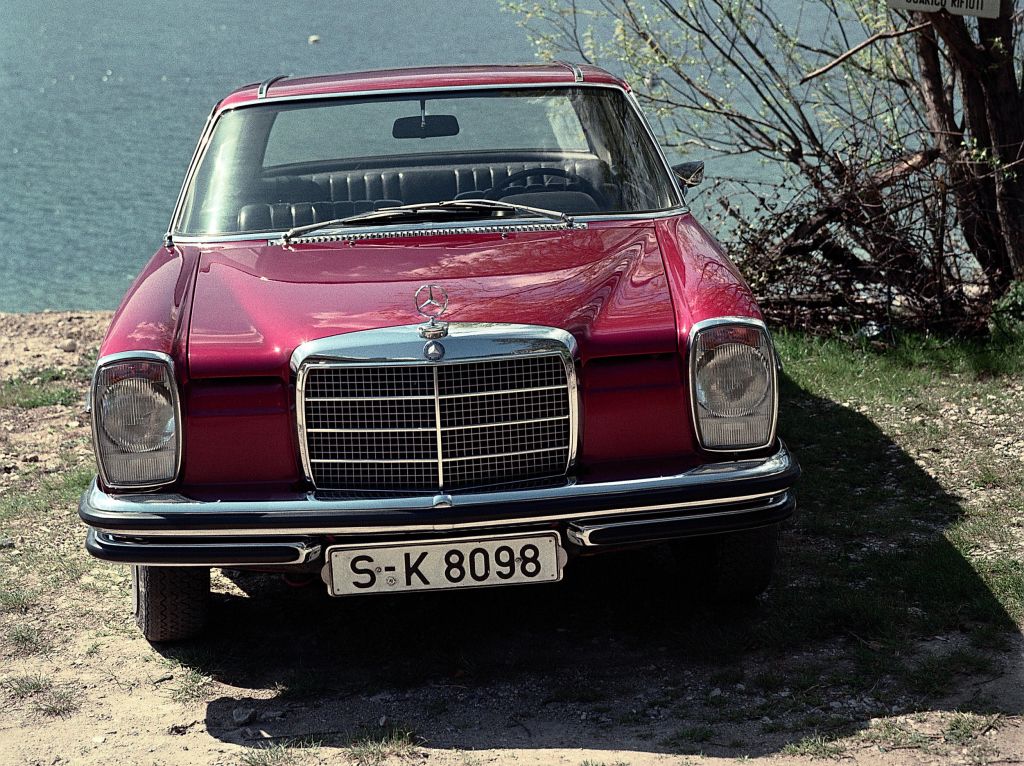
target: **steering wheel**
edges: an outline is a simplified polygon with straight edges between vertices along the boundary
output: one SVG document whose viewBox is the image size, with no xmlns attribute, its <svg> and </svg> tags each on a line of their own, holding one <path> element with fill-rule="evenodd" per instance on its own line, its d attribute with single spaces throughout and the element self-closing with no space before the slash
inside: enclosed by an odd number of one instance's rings
<svg viewBox="0 0 1024 766">
<path fill-rule="evenodd" d="M 546 177 L 550 176 L 564 178 L 569 183 L 575 183 L 587 194 L 592 197 L 599 208 L 606 209 L 608 206 L 606 197 L 592 182 L 576 173 L 557 167 L 540 167 L 523 170 L 513 173 L 498 183 L 484 195 L 484 199 L 498 200 L 507 195 L 507 190 L 516 183 L 532 177 Z"/>
</svg>

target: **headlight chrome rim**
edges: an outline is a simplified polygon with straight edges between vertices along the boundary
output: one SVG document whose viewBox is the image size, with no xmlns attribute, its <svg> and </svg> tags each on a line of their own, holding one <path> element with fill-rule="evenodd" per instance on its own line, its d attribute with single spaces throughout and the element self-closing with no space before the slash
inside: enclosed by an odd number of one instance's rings
<svg viewBox="0 0 1024 766">
<path fill-rule="evenodd" d="M 93 376 L 88 399 L 91 424 L 93 446 L 100 478 L 105 487 L 115 490 L 135 490 L 140 491 L 163 488 L 177 481 L 181 471 L 184 436 L 180 397 L 173 359 L 166 353 L 141 350 L 115 353 L 103 357 L 98 360 Z M 134 378 L 140 378 L 161 389 L 169 396 L 169 409 L 170 418 L 164 431 L 149 449 L 129 449 L 110 433 L 103 421 L 104 409 L 109 402 L 107 395 L 115 386 Z M 113 476 L 104 461 L 104 455 L 110 456 L 109 446 L 117 447 L 117 454 L 145 459 L 147 455 L 156 456 L 173 440 L 174 444 L 167 471 L 149 480 L 129 481 Z M 135 364 L 150 375 L 128 375 L 104 386 L 100 385 L 101 376 L 119 366 L 129 368 Z M 103 445 L 109 448 L 104 453 Z"/>
<path fill-rule="evenodd" d="M 704 320 L 696 323 L 691 327 L 688 338 L 688 364 L 691 416 L 695 434 L 700 449 L 706 452 L 724 454 L 738 454 L 761 451 L 775 443 L 778 415 L 778 358 L 769 332 L 763 321 L 750 317 L 726 316 Z M 717 418 L 750 417 L 765 401 L 766 397 L 770 396 L 770 416 L 766 438 L 761 444 L 708 445 L 702 425 L 700 408 L 706 404 L 707 391 L 699 386 L 698 364 L 701 360 L 698 341 L 702 334 L 710 330 L 727 328 L 735 327 L 739 335 L 752 332 L 757 333 L 767 350 L 767 358 L 756 351 L 753 344 L 736 341 L 736 345 L 744 345 L 750 348 L 756 356 L 761 357 L 767 374 L 767 382 L 764 392 L 748 410 L 746 414 L 738 413 L 719 414 L 709 408 L 705 410 Z M 724 343 L 719 348 L 732 344 Z"/>
</svg>

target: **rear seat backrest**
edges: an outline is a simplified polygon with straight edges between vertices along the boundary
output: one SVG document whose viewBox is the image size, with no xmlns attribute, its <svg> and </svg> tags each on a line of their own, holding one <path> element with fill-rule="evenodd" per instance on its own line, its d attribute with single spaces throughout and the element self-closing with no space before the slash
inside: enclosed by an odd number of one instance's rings
<svg viewBox="0 0 1024 766">
<path fill-rule="evenodd" d="M 582 176 L 607 193 L 607 169 L 599 159 L 542 163 L 510 163 L 454 166 L 445 168 L 416 168 L 403 170 L 341 171 L 314 174 L 308 177 L 271 178 L 261 181 L 256 189 L 245 195 L 247 203 L 238 211 L 238 231 L 277 230 L 344 217 L 376 208 L 482 195 L 513 174 L 530 168 L 557 167 Z M 536 174 L 510 187 L 511 192 L 534 193 L 552 187 L 579 191 L 578 185 L 568 184 L 566 178 Z"/>
</svg>

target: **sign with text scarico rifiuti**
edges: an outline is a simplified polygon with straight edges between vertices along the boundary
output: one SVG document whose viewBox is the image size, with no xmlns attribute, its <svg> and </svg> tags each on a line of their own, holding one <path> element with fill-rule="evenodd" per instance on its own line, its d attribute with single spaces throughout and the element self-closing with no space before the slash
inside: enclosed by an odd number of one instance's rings
<svg viewBox="0 0 1024 766">
<path fill-rule="evenodd" d="M 944 9 L 952 14 L 964 16 L 977 16 L 989 18 L 998 18 L 1000 14 L 1000 0 L 888 0 L 888 6 L 898 9 L 923 12 L 935 12 Z"/>
</svg>

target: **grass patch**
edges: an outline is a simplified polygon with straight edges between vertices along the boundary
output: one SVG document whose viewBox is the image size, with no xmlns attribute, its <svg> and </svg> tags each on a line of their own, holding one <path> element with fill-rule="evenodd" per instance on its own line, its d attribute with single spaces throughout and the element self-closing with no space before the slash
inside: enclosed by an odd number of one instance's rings
<svg viewBox="0 0 1024 766">
<path fill-rule="evenodd" d="M 958 676 L 973 675 L 990 672 L 993 668 L 993 662 L 987 655 L 977 650 L 969 649 L 957 649 L 947 653 L 930 655 L 918 661 L 906 670 L 904 681 L 907 687 L 913 691 L 928 697 L 938 697 L 952 692 L 956 687 Z"/>
<path fill-rule="evenodd" d="M 817 759 L 837 758 L 845 754 L 845 749 L 840 743 L 826 738 L 819 734 L 815 734 L 787 744 L 782 749 L 782 754 L 796 756 L 804 756 Z"/>
<path fill-rule="evenodd" d="M 5 586 L 0 588 L 0 613 L 6 612 L 11 613 L 26 613 L 35 602 L 35 595 L 28 590 L 18 587 L 9 587 Z"/>
<path fill-rule="evenodd" d="M 52 686 L 51 680 L 41 674 L 25 674 L 27 675 L 14 676 L 3 680 L 0 685 L 9 696 L 19 700 L 27 698 L 49 690 Z"/>
<path fill-rule="evenodd" d="M 784 362 L 786 372 L 799 382 L 840 402 L 854 400 L 865 402 L 884 400 L 896 402 L 904 402 L 907 392 L 946 382 L 954 375 L 975 381 L 986 381 L 994 377 L 1024 374 L 1024 340 L 991 341 L 938 338 L 914 334 L 898 336 L 893 344 L 881 346 L 869 343 L 831 338 L 817 338 L 790 331 L 777 331 L 772 336 Z"/>
<path fill-rule="evenodd" d="M 309 762 L 310 751 L 320 747 L 320 742 L 302 740 L 300 741 L 289 741 L 271 744 L 265 747 L 253 748 L 248 749 L 241 754 L 239 762 L 242 766 L 296 766 Z"/>
<path fill-rule="evenodd" d="M 81 395 L 75 385 L 79 377 L 76 373 L 53 369 L 44 369 L 26 373 L 15 379 L 0 382 L 0 408 L 11 407 L 27 409 L 53 405 L 69 406 L 81 401 Z"/>
<path fill-rule="evenodd" d="M 943 739 L 948 743 L 961 746 L 967 745 L 979 736 L 981 732 L 991 727 L 994 723 L 994 719 L 969 713 L 958 712 L 953 714 L 942 733 Z"/>
<path fill-rule="evenodd" d="M 193 668 L 182 666 L 175 672 L 175 682 L 171 689 L 171 697 L 176 703 L 189 704 L 198 702 L 205 698 L 212 680 L 210 676 L 204 674 Z"/>
<path fill-rule="evenodd" d="M 36 698 L 33 707 L 36 711 L 44 715 L 54 717 L 64 717 L 74 713 L 80 708 L 79 693 L 71 688 L 50 688 Z"/>
<path fill-rule="evenodd" d="M 57 506 L 66 506 L 74 503 L 91 482 L 96 472 L 91 465 L 74 466 L 59 473 L 48 476 L 35 489 L 23 491 L 13 491 L 0 498 L 0 520 L 17 519 L 34 520 L 51 511 Z"/>
<path fill-rule="evenodd" d="M 21 624 L 12 626 L 6 633 L 9 645 L 13 654 L 23 656 L 35 655 L 49 652 L 52 647 L 48 639 L 44 636 L 39 628 L 32 625 Z"/>
<path fill-rule="evenodd" d="M 890 719 L 883 719 L 874 724 L 868 731 L 864 732 L 863 737 L 866 741 L 876 744 L 881 750 L 894 749 L 925 749 L 930 743 L 928 738 L 898 721 Z"/>
<path fill-rule="evenodd" d="M 418 743 L 418 739 L 411 729 L 396 725 L 387 725 L 382 727 L 375 727 L 362 731 L 349 742 L 346 748 L 349 759 L 358 766 L 378 766 L 389 758 L 406 756 L 414 750 Z"/>
</svg>

